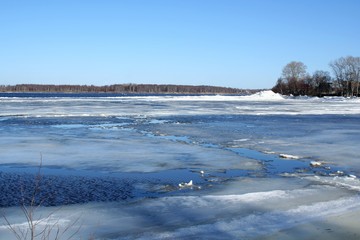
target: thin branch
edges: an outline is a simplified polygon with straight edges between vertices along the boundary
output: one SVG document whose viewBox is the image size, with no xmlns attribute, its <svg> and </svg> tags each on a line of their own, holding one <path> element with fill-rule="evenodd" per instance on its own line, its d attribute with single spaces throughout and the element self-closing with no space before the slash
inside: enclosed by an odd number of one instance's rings
<svg viewBox="0 0 360 240">
<path fill-rule="evenodd" d="M 43 218 L 42 213 L 38 216 L 34 215 L 48 198 L 47 196 L 41 196 L 42 187 L 41 189 L 43 178 L 41 171 L 43 164 L 43 160 L 41 152 L 40 154 L 40 161 L 39 166 L 37 172 L 34 177 L 34 182 L 33 189 L 29 198 L 26 198 L 26 192 L 24 189 L 25 184 L 21 184 L 21 201 L 20 208 L 26 220 L 27 227 L 24 229 L 12 225 L 9 220 L 3 212 L 2 215 L 7 225 L 7 228 L 11 231 L 18 240 L 22 240 L 29 239 L 34 240 L 39 237 L 44 240 L 50 239 L 50 236 L 57 240 L 59 239 L 73 227 L 79 222 L 80 217 L 79 217 L 67 224 L 63 230 L 60 228 L 59 223 L 60 219 L 57 219 L 54 221 L 53 215 L 62 208 L 61 207 L 53 210 L 46 214 L 47 218 Z M 71 239 L 75 237 L 79 232 L 83 224 L 80 224 L 75 230 L 67 239 Z M 44 228 L 39 226 L 44 223 Z M 51 180 L 50 182 L 46 182 L 46 184 L 51 184 Z M 40 231 L 36 231 L 39 227 Z"/>
</svg>

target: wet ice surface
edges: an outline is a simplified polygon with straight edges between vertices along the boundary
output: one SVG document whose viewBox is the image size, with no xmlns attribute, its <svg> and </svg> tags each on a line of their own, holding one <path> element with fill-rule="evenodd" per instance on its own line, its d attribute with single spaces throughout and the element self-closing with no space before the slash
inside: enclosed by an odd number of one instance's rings
<svg viewBox="0 0 360 240">
<path fill-rule="evenodd" d="M 156 239 L 163 238 L 167 239 L 197 237 L 226 239 L 241 238 L 252 238 L 290 228 L 302 223 L 353 210 L 360 209 L 359 196 L 360 184 L 357 177 L 360 173 L 358 146 L 360 138 L 360 102 L 356 99 L 331 98 L 287 99 L 277 95 L 264 93 L 251 96 L 138 96 L 96 97 L 73 96 L 49 97 L 0 97 L 0 148 L 0 205 L 7 210 L 16 227 L 25 222 L 15 206 L 31 195 L 35 174 L 42 159 L 40 190 L 42 195 L 38 199 L 44 207 L 40 209 L 42 217 L 55 208 L 62 207 L 54 215 L 64 227 L 80 215 L 83 221 L 80 234 L 84 238 L 91 236 L 102 239 L 132 238 Z M 5 226 L 0 226 L 0 236 L 10 236 Z"/>
</svg>

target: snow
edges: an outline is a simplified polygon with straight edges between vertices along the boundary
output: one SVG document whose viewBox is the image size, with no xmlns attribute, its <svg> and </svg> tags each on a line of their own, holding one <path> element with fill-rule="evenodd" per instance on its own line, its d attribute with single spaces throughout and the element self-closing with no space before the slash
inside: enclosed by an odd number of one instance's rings
<svg viewBox="0 0 360 240">
<path fill-rule="evenodd" d="M 268 90 L 266 91 L 261 91 L 252 95 L 244 97 L 244 99 L 256 101 L 273 101 L 284 100 L 284 97 L 280 94 L 272 92 L 274 91 Z"/>
<path fill-rule="evenodd" d="M 15 99 L 9 98 L 0 98 L 0 102 L 3 106 L 0 119 L 4 117 L 17 115 L 27 117 L 57 117 L 114 116 L 120 117 L 140 115 L 148 116 L 187 115 L 220 114 L 224 111 L 230 114 L 273 115 L 280 115 L 329 114 L 360 114 L 360 108 L 359 99 L 349 99 L 336 97 L 328 98 L 303 98 L 285 97 L 270 91 L 263 91 L 247 96 L 220 95 L 196 96 L 145 96 L 102 98 L 55 98 L 44 100 L 40 98 L 20 98 Z M 23 108 L 24 104 L 28 107 Z"/>
</svg>

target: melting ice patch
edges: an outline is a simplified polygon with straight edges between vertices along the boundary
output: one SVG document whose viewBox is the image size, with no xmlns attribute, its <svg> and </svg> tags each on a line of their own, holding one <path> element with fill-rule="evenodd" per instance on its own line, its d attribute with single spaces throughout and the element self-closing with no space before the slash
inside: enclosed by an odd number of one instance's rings
<svg viewBox="0 0 360 240">
<path fill-rule="evenodd" d="M 314 204 L 302 205 L 287 210 L 281 211 L 256 212 L 243 216 L 239 216 L 234 211 L 233 218 L 224 220 L 220 218 L 216 219 L 211 223 L 195 225 L 179 228 L 173 231 L 167 231 L 159 233 L 154 232 L 143 234 L 139 239 L 167 239 L 190 238 L 195 238 L 201 236 L 201 238 L 214 238 L 215 235 L 219 239 L 245 239 L 254 238 L 258 236 L 263 236 L 307 222 L 317 220 L 321 218 L 341 213 L 355 208 L 360 209 L 359 195 L 354 197 L 344 198 L 337 200 L 319 202 Z M 225 198 L 239 204 L 245 204 L 232 195 Z M 275 191 L 274 194 L 281 194 L 278 196 L 272 196 L 279 200 L 284 197 L 284 193 Z M 206 208 L 209 204 L 195 204 L 195 207 Z M 186 206 L 192 206 L 193 203 L 191 199 L 182 199 L 189 204 Z M 266 195 L 259 194 L 260 199 Z M 218 201 L 221 197 L 213 200 Z M 250 199 L 249 202 L 253 201 L 255 199 Z M 225 204 L 223 207 L 228 208 Z"/>
<path fill-rule="evenodd" d="M 350 175 L 346 176 L 337 176 L 333 177 L 323 176 L 307 176 L 306 179 L 323 184 L 344 188 L 355 191 L 360 192 L 360 180 L 354 175 Z"/>
<path fill-rule="evenodd" d="M 71 214 L 80 213 L 84 220 L 81 230 L 81 234 L 90 233 L 100 239 L 183 239 L 187 238 L 216 239 L 249 239 L 269 234 L 304 223 L 321 219 L 336 214 L 340 214 L 352 210 L 360 210 L 360 200 L 359 196 L 344 195 L 345 191 L 340 192 L 334 187 L 321 187 L 316 185 L 308 189 L 280 190 L 264 191 L 240 194 L 187 196 L 167 197 L 152 199 L 146 199 L 129 204 L 109 203 L 84 205 L 65 207 L 62 219 L 69 220 L 66 214 L 71 209 Z M 96 219 L 93 218 L 96 213 Z"/>
<path fill-rule="evenodd" d="M 165 197 L 153 199 L 145 199 L 128 204 L 124 203 L 100 203 L 80 205 L 65 206 L 53 216 L 52 220 L 57 219 L 61 230 L 77 216 L 81 216 L 80 222 L 71 227 L 76 228 L 81 223 L 80 235 L 85 236 L 92 235 L 99 239 L 183 239 L 187 238 L 216 239 L 249 239 L 269 234 L 304 223 L 353 210 L 360 210 L 360 196 L 343 195 L 346 191 L 340 192 L 334 187 L 329 186 L 325 188 L 315 185 L 307 189 L 281 190 L 262 191 L 242 194 L 212 195 L 203 194 L 198 196 L 185 196 Z M 23 220 L 10 214 L 14 226 L 22 226 Z M 52 212 L 53 208 L 39 208 L 39 214 L 46 216 L 47 212 Z M 0 235 L 5 237 L 6 230 L 5 225 L 0 225 Z"/>
</svg>

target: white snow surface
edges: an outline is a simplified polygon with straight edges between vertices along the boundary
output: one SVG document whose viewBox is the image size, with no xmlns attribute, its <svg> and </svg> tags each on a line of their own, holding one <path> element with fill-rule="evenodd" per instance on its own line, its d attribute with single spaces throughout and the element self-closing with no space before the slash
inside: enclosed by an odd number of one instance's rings
<svg viewBox="0 0 360 240">
<path fill-rule="evenodd" d="M 269 90 L 264 90 L 266 91 L 261 91 L 257 93 L 253 94 L 249 96 L 245 96 L 244 98 L 249 100 L 258 101 L 271 101 L 284 100 L 284 96 L 280 95 L 282 94 L 274 93 L 273 91 Z"/>
<path fill-rule="evenodd" d="M 318 115 L 325 114 L 360 114 L 360 100 L 356 98 L 345 98 L 339 97 L 317 98 L 285 97 L 270 91 L 262 91 L 249 96 L 216 95 L 214 96 L 135 96 L 113 97 L 81 98 L 74 98 L 64 97 L 44 99 L 42 98 L 0 98 L 0 102 L 3 106 L 1 110 L 0 119 L 2 122 L 5 117 L 17 115 L 22 116 L 42 117 L 91 116 L 118 116 L 118 117 L 135 115 L 152 116 L 185 115 L 220 114 L 225 111 L 229 114 L 270 115 L 299 115 L 314 114 Z M 161 108 L 150 108 L 151 103 L 161 103 L 165 106 Z M 23 105 L 29 105 L 24 110 Z M 213 103 L 210 107 L 208 103 Z M 226 103 L 225 107 L 222 103 Z"/>
</svg>

